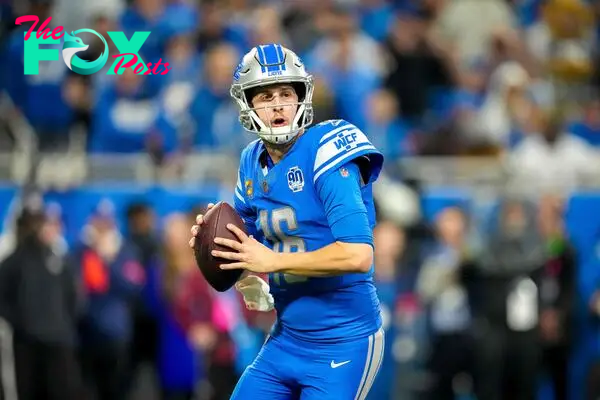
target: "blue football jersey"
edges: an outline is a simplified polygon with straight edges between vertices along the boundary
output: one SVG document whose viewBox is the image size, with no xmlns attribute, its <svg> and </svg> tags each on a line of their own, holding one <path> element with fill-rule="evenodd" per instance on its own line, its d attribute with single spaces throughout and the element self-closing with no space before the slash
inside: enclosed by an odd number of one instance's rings
<svg viewBox="0 0 600 400">
<path fill-rule="evenodd" d="M 320 180 L 349 162 L 361 158 L 362 198 L 367 209 L 371 230 L 375 223 L 375 215 L 372 195 L 372 183 L 377 179 L 382 167 L 383 157 L 358 128 L 343 120 L 332 120 L 318 124 L 305 131 L 281 160 L 270 168 L 264 167 L 265 147 L 260 139 L 249 144 L 242 153 L 234 202 L 236 209 L 245 222 L 249 232 L 277 252 L 300 252 L 317 250 L 335 242 L 323 205 L 315 189 Z M 381 325 L 379 302 L 372 278 L 373 268 L 367 273 L 352 273 L 329 277 L 309 277 L 278 273 L 270 274 L 269 280 L 278 316 L 274 332 L 291 335 L 299 339 L 325 341 L 353 340 L 358 337 L 365 337 L 377 331 Z"/>
</svg>

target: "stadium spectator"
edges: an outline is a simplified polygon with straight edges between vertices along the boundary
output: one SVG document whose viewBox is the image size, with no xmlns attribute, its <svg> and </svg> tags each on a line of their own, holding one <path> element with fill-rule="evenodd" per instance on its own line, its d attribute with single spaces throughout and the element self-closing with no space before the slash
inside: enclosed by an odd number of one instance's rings
<svg viewBox="0 0 600 400">
<path fill-rule="evenodd" d="M 73 117 L 73 111 L 67 103 L 63 93 L 63 88 L 69 69 L 62 63 L 51 61 L 39 61 L 38 74 L 24 75 L 24 44 L 23 35 L 30 27 L 29 23 L 19 26 L 12 32 L 5 46 L 3 51 L 8 62 L 2 66 L 5 79 L 3 87 L 9 96 L 18 115 L 25 119 L 25 123 L 29 124 L 38 141 L 38 146 L 41 151 L 65 150 L 69 142 L 69 130 Z M 54 3 L 54 0 L 35 0 L 28 3 L 28 8 L 23 15 L 37 15 L 41 23 L 49 17 Z M 47 48 L 60 50 L 60 44 L 50 44 Z M 46 27 L 51 30 L 56 26 L 54 20 Z"/>
<path fill-rule="evenodd" d="M 81 352 L 84 375 L 89 390 L 96 395 L 99 400 L 112 400 L 125 399 L 129 384 L 126 380 L 129 376 L 133 322 L 130 306 L 133 299 L 138 295 L 146 279 L 144 270 L 137 259 L 135 249 L 126 244 L 115 225 L 113 206 L 106 201 L 102 201 L 98 205 L 88 224 L 84 227 L 82 243 L 74 252 L 79 266 L 79 278 L 85 295 L 85 310 L 80 322 Z"/>
<path fill-rule="evenodd" d="M 307 56 L 306 65 L 313 71 L 315 76 L 322 78 L 326 84 L 335 94 L 336 117 L 350 120 L 362 130 L 365 126 L 366 121 L 365 102 L 368 94 L 379 86 L 384 70 L 384 65 L 381 50 L 375 41 L 358 29 L 358 22 L 355 14 L 351 7 L 339 5 L 326 12 L 326 16 L 330 19 L 330 30 L 327 34 L 314 48 Z"/>
<path fill-rule="evenodd" d="M 397 100 L 393 93 L 386 90 L 380 90 L 374 92 L 370 95 L 366 104 L 366 130 L 370 133 L 371 141 L 377 148 L 381 148 L 385 156 L 391 159 L 396 159 L 402 156 L 414 154 L 415 150 L 415 145 L 413 137 L 413 133 L 405 122 L 398 113 L 399 108 Z"/>
<path fill-rule="evenodd" d="M 78 400 L 84 398 L 80 370 L 75 354 L 77 318 L 80 306 L 74 266 L 67 254 L 56 245 L 60 243 L 60 232 L 55 224 L 50 221 L 42 210 L 24 209 L 17 221 L 17 248 L 0 266 L 0 315 L 13 327 L 14 347 L 14 356 L 18 398 L 22 400 L 32 400 L 42 398 L 53 400 Z"/>
<path fill-rule="evenodd" d="M 459 387 L 455 384 L 463 377 L 472 375 L 472 365 L 471 314 L 467 291 L 462 279 L 463 269 L 472 267 L 466 265 L 472 261 L 467 239 L 467 221 L 464 211 L 455 207 L 449 207 L 440 211 L 436 217 L 436 230 L 437 242 L 430 254 L 425 260 L 421 268 L 417 283 L 417 289 L 421 300 L 427 307 L 431 332 L 431 353 L 428 369 L 432 376 L 431 388 L 428 398 L 433 400 L 454 399 L 458 393 L 471 388 Z"/>
<path fill-rule="evenodd" d="M 574 135 L 583 139 L 590 145 L 599 148 L 600 146 L 600 99 L 595 98 L 584 108 L 583 118 L 579 121 L 575 121 L 569 126 L 568 131 Z"/>
<path fill-rule="evenodd" d="M 591 6 L 588 2 L 580 0 L 549 0 L 542 6 L 540 19 L 526 30 L 526 42 L 537 60 L 546 64 L 554 77 L 561 82 L 574 84 L 586 80 L 591 75 L 593 47 L 596 40 L 592 25 L 593 17 Z M 566 89 L 574 93 L 579 89 L 577 85 L 571 87 Z"/>
<path fill-rule="evenodd" d="M 127 230 L 126 243 L 137 251 L 137 259 L 143 268 L 148 279 L 139 296 L 132 298 L 131 305 L 133 317 L 133 331 L 130 372 L 130 381 L 136 381 L 142 371 L 148 366 L 155 373 L 157 359 L 158 337 L 158 330 L 156 317 L 152 311 L 151 292 L 153 288 L 149 283 L 150 279 L 156 275 L 156 271 L 161 260 L 159 240 L 156 236 L 156 216 L 150 205 L 143 202 L 135 202 L 128 205 L 126 212 Z"/>
<path fill-rule="evenodd" d="M 162 54 L 163 41 L 167 32 L 167 26 L 166 22 L 167 16 L 167 1 L 163 0 L 133 0 L 123 13 L 120 19 L 120 26 L 125 33 L 126 37 L 130 38 L 135 31 L 149 31 L 153 33 L 149 36 L 140 50 L 140 56 L 146 60 L 158 60 Z"/>
<path fill-rule="evenodd" d="M 285 7 L 281 10 L 281 16 L 282 24 L 289 38 L 289 46 L 298 50 L 297 54 L 301 57 L 305 56 L 314 46 L 321 36 L 320 28 L 322 25 L 320 22 L 324 17 L 322 13 L 315 12 L 314 9 L 319 2 L 312 0 L 291 0 L 286 3 L 287 7 Z"/>
<path fill-rule="evenodd" d="M 539 341 L 540 273 L 547 260 L 545 242 L 536 228 L 536 212 L 532 204 L 515 199 L 506 198 L 501 202 L 497 215 L 488 228 L 492 232 L 486 242 L 481 255 L 477 257 L 475 267 L 464 272 L 470 295 L 470 302 L 473 319 L 475 396 L 482 399 L 535 399 L 537 377 L 540 370 L 541 345 Z"/>
<path fill-rule="evenodd" d="M 576 188 L 591 184 L 597 177 L 598 165 L 592 153 L 592 147 L 579 138 L 564 131 L 563 118 L 557 114 L 546 114 L 543 118 L 542 129 L 539 133 L 525 137 L 514 149 L 510 155 L 509 165 L 512 173 L 515 187 L 531 195 L 535 195 L 540 192 L 553 191 L 567 194 Z"/>
<path fill-rule="evenodd" d="M 478 116 L 482 132 L 487 140 L 501 147 L 509 146 L 511 131 L 520 124 L 522 120 L 528 116 L 532 107 L 531 103 L 528 99 L 527 89 L 531 81 L 530 75 L 518 62 L 504 62 L 492 72 L 487 94 Z"/>
<path fill-rule="evenodd" d="M 281 21 L 279 17 L 277 7 L 267 5 L 265 6 L 259 7 L 255 10 L 249 30 L 249 40 L 251 45 L 254 46 L 266 43 L 282 43 L 284 46 L 289 45 L 290 40 L 282 29 Z"/>
<path fill-rule="evenodd" d="M 540 289 L 540 331 L 543 348 L 543 358 L 544 366 L 550 378 L 556 400 L 568 400 L 568 367 L 572 346 L 574 319 L 573 313 L 576 297 L 577 256 L 574 248 L 566 235 L 564 224 L 562 217 L 564 213 L 560 199 L 553 196 L 544 196 L 539 204 L 538 225 L 549 250 L 549 257 L 541 274 Z"/>
<path fill-rule="evenodd" d="M 428 22 L 422 12 L 419 9 L 397 15 L 385 44 L 385 48 L 391 58 L 393 67 L 388 71 L 384 85 L 394 93 L 399 100 L 399 113 L 413 123 L 419 123 L 425 116 L 428 107 L 432 102 L 432 90 L 437 88 L 450 89 L 457 83 L 454 73 L 454 63 L 451 46 L 445 43 L 438 44 L 441 39 L 433 32 L 429 33 L 424 25 Z"/>
<path fill-rule="evenodd" d="M 203 363 L 208 384 L 207 397 L 212 400 L 224 400 L 229 399 L 240 376 L 258 352 L 274 322 L 274 311 L 267 313 L 247 310 L 242 297 L 237 291 L 218 293 L 213 290 L 199 272 L 189 251 L 177 251 L 182 260 L 187 259 L 186 268 L 178 282 L 177 291 L 171 296 L 177 322 L 185 331 Z M 195 208 L 186 224 L 194 221 L 197 214 L 204 212 L 204 208 Z M 182 242 L 178 241 L 176 245 L 180 246 Z"/>
<path fill-rule="evenodd" d="M 588 307 L 581 312 L 587 322 L 591 317 L 591 324 L 583 327 L 584 331 L 584 335 L 580 335 L 580 339 L 585 341 L 584 351 L 586 352 L 585 365 L 586 378 L 585 383 L 586 389 L 581 391 L 582 392 L 581 398 L 588 400 L 597 399 L 600 394 L 600 344 L 598 340 L 600 336 L 600 252 L 594 251 L 584 262 L 581 269 L 582 273 L 579 276 L 579 286 L 581 293 L 583 307 Z M 583 383 L 583 379 L 578 381 Z M 595 247 L 598 248 L 598 242 Z"/>
<path fill-rule="evenodd" d="M 447 2 L 439 11 L 434 28 L 439 34 L 456 44 L 460 64 L 465 65 L 478 60 L 486 58 L 489 54 L 495 29 L 514 26 L 515 15 L 506 1 L 498 0 L 457 0 Z M 467 25 L 470 29 L 464 29 Z"/>
<path fill-rule="evenodd" d="M 205 57 L 204 70 L 204 84 L 198 91 L 190 106 L 189 114 L 193 124 L 193 145 L 197 148 L 205 148 L 218 147 L 231 152 L 239 152 L 251 137 L 238 129 L 238 117 L 236 105 L 232 103 L 229 94 L 229 90 L 231 78 L 231 73 L 238 61 L 238 53 L 234 47 L 225 43 L 220 43 L 208 50 Z"/>
<path fill-rule="evenodd" d="M 393 338 L 395 334 L 394 316 L 396 311 L 396 303 L 398 295 L 398 283 L 401 267 L 400 262 L 404 252 L 405 240 L 403 231 L 391 221 L 381 220 L 374 230 L 375 252 L 375 282 L 381 302 L 382 316 L 382 322 L 387 338 Z M 389 339 L 385 342 L 384 356 L 380 373 L 369 393 L 374 398 L 391 399 L 393 384 L 395 374 L 393 348 L 393 340 Z"/>
<path fill-rule="evenodd" d="M 177 288 L 173 287 L 172 300 L 176 319 L 180 327 L 183 328 L 193 347 L 198 353 L 199 366 L 206 368 L 209 398 L 216 400 L 226 399 L 230 396 L 237 381 L 238 376 L 234 367 L 236 349 L 230 335 L 234 316 L 232 315 L 231 304 L 224 304 L 225 297 L 217 295 L 204 279 L 195 266 L 193 258 L 188 258 L 186 265 L 187 270 L 180 272 L 185 279 L 179 278 Z M 181 254 L 190 254 L 190 251 L 180 251 Z M 175 275 L 170 279 L 177 279 Z"/>
<path fill-rule="evenodd" d="M 147 269 L 151 268 L 153 264 L 159 256 L 159 245 L 158 240 L 155 236 L 156 230 L 157 217 L 150 204 L 143 202 L 133 202 L 127 207 L 126 214 L 126 218 L 128 235 L 127 239 L 136 249 L 139 256 L 139 260 L 143 267 Z"/>
<path fill-rule="evenodd" d="M 86 148 L 89 148 L 90 135 L 94 120 L 94 113 L 101 95 L 103 94 L 105 88 L 111 84 L 117 78 L 113 75 L 108 75 L 108 73 L 113 66 L 113 61 L 109 60 L 100 71 L 92 75 L 78 77 L 81 79 L 76 83 L 83 83 L 85 86 L 85 95 L 83 105 L 79 98 L 72 99 L 73 104 L 76 100 L 78 115 L 84 124 L 86 136 Z M 114 9 L 106 3 L 99 7 L 92 7 L 91 11 L 89 27 L 99 33 L 105 38 L 109 37 L 108 32 L 117 31 L 119 27 L 118 22 L 118 18 L 121 12 L 119 4 L 123 5 L 120 0 L 115 0 Z M 97 58 L 103 50 L 101 41 L 97 40 L 90 42 L 90 48 L 79 54 L 83 57 L 89 57 L 90 60 Z M 119 53 L 113 41 L 107 39 L 108 50 L 110 55 L 114 55 Z M 97 6 L 101 3 L 95 3 Z"/>
<path fill-rule="evenodd" d="M 160 269 L 153 271 L 149 286 L 153 297 L 154 311 L 159 323 L 158 368 L 163 400 L 191 400 L 202 382 L 206 382 L 206 374 L 208 355 L 212 350 L 217 339 L 215 330 L 211 324 L 212 305 L 213 303 L 208 286 L 195 266 L 193 253 L 186 249 L 186 236 L 189 223 L 187 215 L 173 214 L 166 218 L 164 237 L 164 264 Z"/>
<path fill-rule="evenodd" d="M 205 52 L 217 44 L 224 42 L 228 43 L 235 47 L 237 53 L 242 53 L 248 46 L 247 32 L 244 21 L 233 18 L 235 15 L 235 8 L 228 7 L 227 3 L 216 0 L 207 0 L 200 3 L 200 17 L 198 33 L 196 41 L 198 48 L 201 52 Z"/>
<path fill-rule="evenodd" d="M 358 11 L 360 20 L 361 29 L 367 34 L 379 42 L 383 42 L 388 34 L 393 21 L 393 5 L 384 0 L 368 0 L 360 2 Z"/>
<path fill-rule="evenodd" d="M 165 58 L 171 68 L 168 74 L 164 76 L 160 95 L 161 97 L 161 105 L 165 111 L 166 117 L 170 124 L 176 128 L 180 137 L 190 135 L 189 119 L 187 115 L 187 110 L 193 98 L 195 91 L 203 82 L 202 75 L 197 72 L 202 69 L 203 63 L 203 58 L 197 51 L 194 45 L 193 37 L 189 33 L 181 32 L 170 37 L 167 43 L 166 49 Z"/>
<path fill-rule="evenodd" d="M 159 158 L 164 154 L 175 149 L 177 145 L 176 131 L 165 119 L 164 114 L 160 113 L 160 106 L 157 97 L 150 93 L 147 85 L 144 85 L 146 76 L 135 74 L 130 67 L 122 75 L 118 75 L 115 80 L 101 91 L 92 116 L 93 122 L 88 147 L 90 152 L 114 152 L 121 153 L 142 152 L 147 148 Z"/>
</svg>

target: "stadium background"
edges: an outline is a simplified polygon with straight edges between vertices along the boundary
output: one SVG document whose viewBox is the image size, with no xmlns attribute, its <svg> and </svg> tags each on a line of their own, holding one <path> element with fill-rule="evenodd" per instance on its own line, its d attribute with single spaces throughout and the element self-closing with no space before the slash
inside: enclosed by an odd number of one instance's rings
<svg viewBox="0 0 600 400">
<path fill-rule="evenodd" d="M 600 113 L 597 18 L 600 3 L 590 0 L 272 0 L 106 0 L 101 2 L 66 0 L 0 1 L 1 20 L 0 203 L 2 253 L 6 256 L 15 244 L 14 223 L 22 207 L 41 207 L 61 231 L 65 251 L 76 252 L 90 225 L 104 228 L 116 254 L 132 243 L 131 223 L 146 226 L 154 241 L 145 250 L 157 257 L 136 259 L 144 266 L 147 280 L 139 295 L 155 299 L 145 312 L 160 327 L 142 367 L 124 373 L 123 391 L 132 389 L 132 398 L 157 398 L 161 388 L 181 387 L 207 397 L 206 382 L 228 389 L 227 372 L 239 373 L 257 351 L 270 319 L 241 311 L 232 294 L 205 293 L 214 308 L 207 333 L 193 334 L 184 330 L 161 286 L 187 274 L 190 259 L 179 260 L 174 254 L 185 252 L 189 223 L 186 213 L 213 200 L 231 198 L 239 151 L 252 137 L 237 124 L 237 109 L 227 95 L 232 73 L 241 55 L 254 44 L 277 42 L 296 50 L 316 79 L 316 120 L 346 118 L 361 128 L 387 156 L 385 175 L 375 191 L 383 227 L 376 234 L 380 245 L 377 280 L 386 315 L 389 349 L 371 398 L 420 398 L 433 381 L 429 370 L 433 339 L 430 304 L 418 282 L 423 266 L 442 236 L 434 233 L 448 210 L 458 206 L 466 215 L 465 246 L 473 253 L 485 253 L 500 199 L 517 195 L 535 205 L 544 218 L 564 219 L 568 238 L 577 253 L 570 331 L 569 399 L 584 399 L 593 363 L 599 359 L 600 330 L 590 302 L 600 286 Z M 89 27 L 101 33 L 113 30 L 153 32 L 140 51 L 146 62 L 168 61 L 173 68 L 167 75 L 149 76 L 95 74 L 87 77 L 70 74 L 63 62 L 40 62 L 40 75 L 23 76 L 23 29 L 14 25 L 15 17 L 28 14 L 53 17 L 50 26 L 63 25 L 72 30 Z M 539 383 L 540 398 L 553 398 L 546 372 L 540 367 L 533 378 Z M 124 344 L 121 357 L 130 359 L 140 332 L 116 338 Z M 454 386 L 468 398 L 470 380 L 459 374 Z M 99 54 L 93 36 L 81 36 L 90 46 L 90 60 Z M 4 385 L 5 400 L 13 400 L 10 379 Z M 151 278 L 165 270 L 170 279 Z M 450 231 L 461 225 L 450 217 Z M 126 240 L 119 241 L 112 224 Z M 132 316 L 120 322 L 133 325 Z M 153 362 L 159 374 L 149 372 Z"/>
</svg>

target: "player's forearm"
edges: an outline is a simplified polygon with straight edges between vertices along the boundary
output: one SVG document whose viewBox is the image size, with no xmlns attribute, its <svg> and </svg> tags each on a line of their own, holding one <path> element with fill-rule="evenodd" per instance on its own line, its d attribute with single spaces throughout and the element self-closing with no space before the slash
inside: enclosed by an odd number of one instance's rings
<svg viewBox="0 0 600 400">
<path fill-rule="evenodd" d="M 369 244 L 347 243 L 335 242 L 318 250 L 310 252 L 294 253 L 282 253 L 278 254 L 276 267 L 279 272 L 304 276 L 326 276 L 337 275 L 346 273 L 367 272 L 371 268 L 373 257 L 373 252 L 372 248 Z"/>
</svg>

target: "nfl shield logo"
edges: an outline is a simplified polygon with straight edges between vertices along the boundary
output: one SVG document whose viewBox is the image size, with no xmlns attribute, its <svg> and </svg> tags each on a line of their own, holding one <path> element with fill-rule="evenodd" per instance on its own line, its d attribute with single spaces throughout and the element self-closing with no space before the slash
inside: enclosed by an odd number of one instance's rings
<svg viewBox="0 0 600 400">
<path fill-rule="evenodd" d="M 287 175 L 288 186 L 294 193 L 302 191 L 304 184 L 304 179 L 302 170 L 298 166 L 294 166 L 288 170 Z"/>
</svg>

